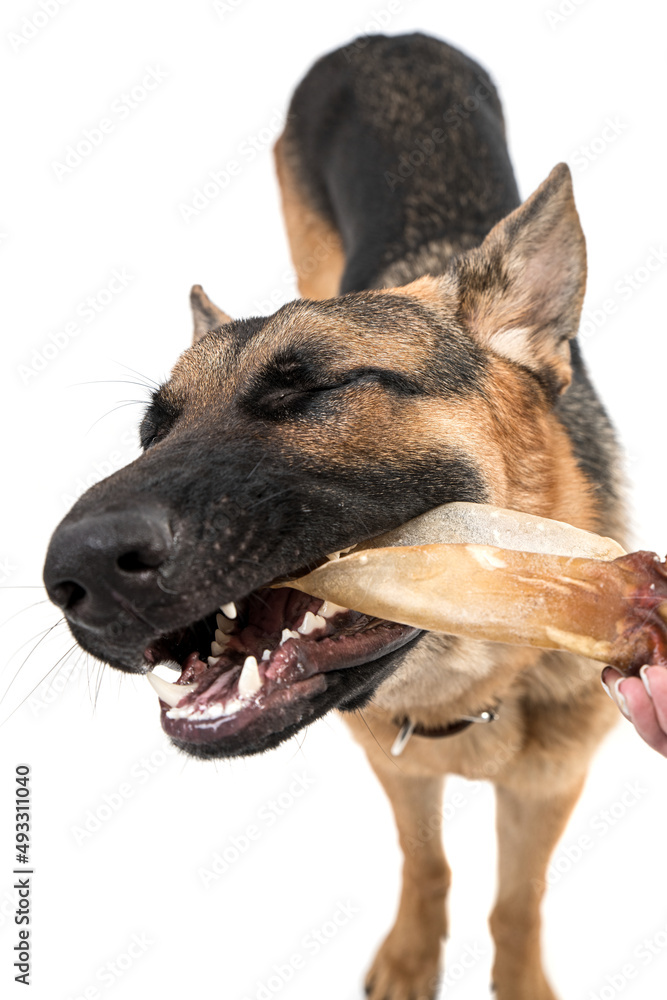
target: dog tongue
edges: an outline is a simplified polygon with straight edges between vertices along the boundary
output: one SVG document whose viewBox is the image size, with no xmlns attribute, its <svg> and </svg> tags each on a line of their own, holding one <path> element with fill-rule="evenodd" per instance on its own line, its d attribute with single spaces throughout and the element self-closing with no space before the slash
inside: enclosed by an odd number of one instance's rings
<svg viewBox="0 0 667 1000">
<path fill-rule="evenodd" d="M 424 629 L 513 644 L 563 649 L 611 664 L 624 672 L 637 672 L 644 663 L 667 665 L 667 564 L 648 551 L 625 556 L 618 543 L 559 522 L 482 505 L 456 504 L 430 512 L 371 542 L 351 554 L 331 561 L 288 585 L 319 598 L 338 603 L 370 615 Z"/>
</svg>

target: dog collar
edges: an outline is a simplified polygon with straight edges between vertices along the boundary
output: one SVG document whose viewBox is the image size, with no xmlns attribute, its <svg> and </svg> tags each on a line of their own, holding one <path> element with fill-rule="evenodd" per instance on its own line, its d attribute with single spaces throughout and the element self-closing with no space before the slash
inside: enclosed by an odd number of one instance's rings
<svg viewBox="0 0 667 1000">
<path fill-rule="evenodd" d="M 404 750 L 412 735 L 428 738 L 442 738 L 455 735 L 465 730 L 474 724 L 486 724 L 498 720 L 498 702 L 493 708 L 484 710 L 477 716 L 464 716 L 449 725 L 442 727 L 428 728 L 407 718 L 398 723 L 400 728 L 390 752 L 392 756 L 399 756 Z"/>
</svg>

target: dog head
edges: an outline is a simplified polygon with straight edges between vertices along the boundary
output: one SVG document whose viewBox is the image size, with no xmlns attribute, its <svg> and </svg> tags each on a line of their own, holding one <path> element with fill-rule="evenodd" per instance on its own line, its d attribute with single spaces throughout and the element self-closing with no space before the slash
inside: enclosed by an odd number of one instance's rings
<svg viewBox="0 0 667 1000">
<path fill-rule="evenodd" d="M 268 317 L 233 321 L 210 302 L 198 285 L 193 289 L 194 343 L 177 362 L 168 381 L 155 392 L 141 425 L 142 457 L 88 490 L 54 532 L 46 560 L 45 581 L 51 599 L 63 609 L 73 635 L 84 649 L 121 670 L 144 673 L 163 660 L 182 668 L 177 684 L 161 686 L 162 723 L 179 747 L 199 756 L 247 755 L 275 745 L 333 707 L 352 709 L 362 704 L 421 640 L 416 630 L 329 606 L 291 589 L 269 590 L 271 580 L 315 565 L 331 554 L 396 526 L 435 506 L 454 501 L 492 502 L 539 512 L 548 479 L 552 404 L 569 382 L 569 338 L 575 335 L 585 284 L 585 252 L 567 168 L 561 165 L 523 206 L 494 228 L 480 247 L 460 257 L 441 277 L 425 277 L 401 288 L 354 293 L 327 301 L 294 301 Z"/>
</svg>

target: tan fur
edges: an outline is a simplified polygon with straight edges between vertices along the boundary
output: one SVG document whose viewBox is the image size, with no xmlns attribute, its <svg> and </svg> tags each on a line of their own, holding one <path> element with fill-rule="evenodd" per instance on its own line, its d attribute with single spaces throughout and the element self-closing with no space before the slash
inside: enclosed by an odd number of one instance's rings
<svg viewBox="0 0 667 1000">
<path fill-rule="evenodd" d="M 435 996 L 441 944 L 447 929 L 445 906 L 450 877 L 440 838 L 443 780 L 448 773 L 492 781 L 496 787 L 500 885 L 490 924 L 496 948 L 493 976 L 498 1000 L 556 1000 L 542 970 L 540 950 L 540 906 L 549 858 L 579 795 L 592 753 L 619 715 L 600 687 L 598 665 L 568 654 L 525 649 L 430 634 L 407 662 L 380 686 L 372 704 L 355 716 L 344 716 L 391 800 L 405 859 L 398 915 L 367 976 L 370 1000 L 426 1000 Z M 620 536 L 621 513 L 603 519 L 592 491 L 575 460 L 569 438 L 542 396 L 525 385 L 528 376 L 506 360 L 550 372 L 557 392 L 570 382 L 568 337 L 575 335 L 585 284 L 585 251 L 567 168 L 559 166 L 529 201 L 529 211 L 538 211 L 539 222 L 525 246 L 514 227 L 520 209 L 493 229 L 481 249 L 472 251 L 463 270 L 378 293 L 411 298 L 443 320 L 459 312 L 473 337 L 495 354 L 481 400 L 422 398 L 404 403 L 401 412 L 380 393 L 346 417 L 357 429 L 353 436 L 361 462 L 374 460 L 387 423 L 402 451 L 437 445 L 472 455 L 494 487 L 491 502 Z M 276 155 L 288 231 L 296 268 L 329 229 L 304 203 L 278 145 Z M 429 728 L 445 726 L 465 715 L 473 715 L 499 702 L 499 720 L 440 740 L 413 736 L 399 759 L 389 755 L 401 719 L 408 718 Z M 400 331 L 380 346 L 387 362 L 404 371 L 421 369 L 433 347 L 415 324 L 406 343 Z M 344 260 L 339 252 L 316 277 L 299 284 L 304 295 L 334 295 Z M 326 332 L 340 342 L 344 365 L 369 349 L 348 326 L 344 332 L 333 320 Z M 567 290 L 552 284 L 549 261 L 555 257 L 566 276 Z M 336 440 L 320 437 L 335 462 Z M 369 425 L 378 431 L 369 442 Z"/>
<path fill-rule="evenodd" d="M 194 285 L 191 290 L 190 297 L 191 308 L 193 317 L 193 343 L 197 343 L 206 333 L 232 321 L 230 317 L 216 306 L 207 296 L 201 285 Z"/>
<path fill-rule="evenodd" d="M 280 136 L 274 147 L 275 164 L 281 190 L 282 208 L 289 240 L 292 259 L 297 276 L 299 292 L 304 298 L 323 299 L 335 296 L 338 292 L 345 262 L 340 236 L 333 226 L 316 213 L 308 204 L 297 183 L 285 151 L 284 137 Z"/>
<path fill-rule="evenodd" d="M 498 353 L 535 371 L 549 367 L 561 393 L 571 382 L 568 339 L 576 335 L 586 286 L 586 257 L 585 242 L 573 196 L 571 173 L 565 164 L 559 164 L 525 203 L 492 228 L 481 246 L 470 252 L 458 277 L 462 314 L 470 330 L 480 341 Z M 517 224 L 533 213 L 537 220 L 530 226 Z"/>
</svg>

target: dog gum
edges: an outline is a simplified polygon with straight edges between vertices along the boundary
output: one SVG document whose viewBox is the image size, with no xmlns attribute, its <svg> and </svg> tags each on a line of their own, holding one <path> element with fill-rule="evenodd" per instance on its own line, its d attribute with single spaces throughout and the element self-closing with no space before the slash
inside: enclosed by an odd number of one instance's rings
<svg viewBox="0 0 667 1000">
<path fill-rule="evenodd" d="M 377 617 L 428 630 L 512 644 L 562 649 L 613 665 L 625 673 L 636 673 L 644 663 L 667 665 L 667 568 L 653 553 L 641 552 L 612 559 L 520 551 L 488 545 L 455 543 L 368 548 L 331 561 L 288 585 L 317 597 Z"/>
</svg>

